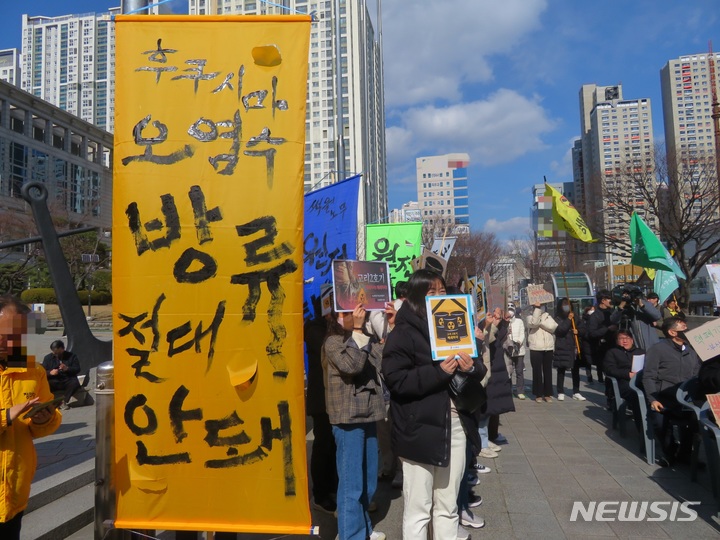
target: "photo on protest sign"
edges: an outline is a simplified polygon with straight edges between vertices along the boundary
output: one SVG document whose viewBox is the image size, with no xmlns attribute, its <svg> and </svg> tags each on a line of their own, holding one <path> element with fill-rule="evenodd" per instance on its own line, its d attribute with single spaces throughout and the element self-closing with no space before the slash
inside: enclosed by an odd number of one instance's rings
<svg viewBox="0 0 720 540">
<path fill-rule="evenodd" d="M 440 256 L 435 254 L 429 250 L 423 249 L 420 268 L 428 269 L 444 277 L 445 277 L 447 265 L 447 261 Z"/>
<path fill-rule="evenodd" d="M 331 284 L 324 284 L 320 286 L 321 306 L 321 315 L 323 316 L 331 314 L 333 305 L 333 288 Z"/>
<path fill-rule="evenodd" d="M 711 410 L 716 419 L 720 419 L 720 393 L 716 394 L 707 394 L 706 397 Z"/>
<path fill-rule="evenodd" d="M 365 311 L 384 310 L 387 303 L 391 301 L 391 296 L 388 264 L 386 262 L 368 261 L 335 260 L 332 264 L 334 305 L 337 312 L 352 312 L 358 304 L 363 304 Z"/>
<path fill-rule="evenodd" d="M 441 361 L 453 353 L 465 352 L 472 357 L 477 357 L 477 348 L 474 333 L 474 324 L 472 312 L 472 301 L 470 295 L 446 295 L 442 296 L 430 296 L 426 297 L 429 331 L 433 360 Z"/>
<path fill-rule="evenodd" d="M 476 276 L 467 277 L 467 272 L 464 272 L 465 277 L 461 283 L 461 287 L 460 288 L 463 293 L 470 294 L 473 302 L 473 310 L 477 320 L 479 321 L 485 318 L 486 314 L 486 299 L 485 280 Z"/>
</svg>

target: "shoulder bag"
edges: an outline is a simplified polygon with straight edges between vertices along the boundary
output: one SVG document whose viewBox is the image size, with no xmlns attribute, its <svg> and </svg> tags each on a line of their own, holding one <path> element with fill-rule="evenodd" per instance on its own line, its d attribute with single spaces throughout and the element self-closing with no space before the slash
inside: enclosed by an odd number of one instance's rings
<svg viewBox="0 0 720 540">
<path fill-rule="evenodd" d="M 456 407 L 459 411 L 472 414 L 482 407 L 487 402 L 487 396 L 485 388 L 482 385 L 479 378 L 470 376 L 466 373 L 459 370 L 454 373 L 449 385 L 449 392 L 454 402 Z"/>
</svg>

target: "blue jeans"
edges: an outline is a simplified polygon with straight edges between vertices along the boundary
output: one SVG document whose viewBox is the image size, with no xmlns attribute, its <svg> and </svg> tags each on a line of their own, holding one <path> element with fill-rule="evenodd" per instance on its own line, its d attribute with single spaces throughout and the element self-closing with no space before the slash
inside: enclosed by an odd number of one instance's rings
<svg viewBox="0 0 720 540">
<path fill-rule="evenodd" d="M 367 508 L 376 490 L 378 470 L 378 451 L 376 422 L 355 424 L 339 424 L 332 427 L 337 449 L 336 459 L 338 478 L 337 503 L 338 523 L 338 535 L 341 540 L 365 540 L 372 534 L 373 530 Z"/>
<path fill-rule="evenodd" d="M 488 416 L 478 422 L 479 429 L 478 430 L 481 440 L 481 448 L 483 449 L 489 447 L 489 431 L 488 429 L 490 417 Z"/>
</svg>

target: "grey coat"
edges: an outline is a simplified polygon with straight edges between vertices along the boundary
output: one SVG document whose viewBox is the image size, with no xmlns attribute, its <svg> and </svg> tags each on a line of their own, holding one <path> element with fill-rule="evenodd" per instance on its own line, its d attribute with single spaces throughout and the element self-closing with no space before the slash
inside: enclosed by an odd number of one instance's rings
<svg viewBox="0 0 720 540">
<path fill-rule="evenodd" d="M 372 342 L 366 335 L 353 332 L 348 339 L 341 335 L 332 335 L 327 337 L 322 348 L 322 361 L 325 377 L 326 407 L 331 424 L 349 424 L 374 422 L 385 418 L 385 407 L 380 376 L 383 348 L 381 344 Z"/>
<path fill-rule="evenodd" d="M 649 402 L 660 401 L 666 406 L 675 402 L 675 394 L 679 385 L 683 382 L 697 375 L 701 364 L 700 359 L 695 351 L 687 343 L 683 350 L 670 339 L 664 339 L 649 349 L 646 354 L 642 380 L 646 396 Z"/>
<path fill-rule="evenodd" d="M 660 341 L 658 333 L 653 323 L 662 320 L 661 312 L 646 300 L 642 306 L 635 306 L 635 315 L 631 325 L 631 330 L 637 347 L 647 350 Z"/>
</svg>

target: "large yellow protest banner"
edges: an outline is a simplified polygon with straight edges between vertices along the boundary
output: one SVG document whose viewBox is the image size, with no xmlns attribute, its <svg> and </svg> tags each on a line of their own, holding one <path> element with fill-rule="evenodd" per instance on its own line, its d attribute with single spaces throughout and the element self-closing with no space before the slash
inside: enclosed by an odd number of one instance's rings
<svg viewBox="0 0 720 540">
<path fill-rule="evenodd" d="M 113 270 L 114 310 L 116 528 L 198 530 L 309 534 L 310 528 L 306 467 L 302 335 L 302 230 L 306 84 L 310 17 L 301 16 L 251 17 L 121 16 L 117 18 L 113 219 Z"/>
</svg>

